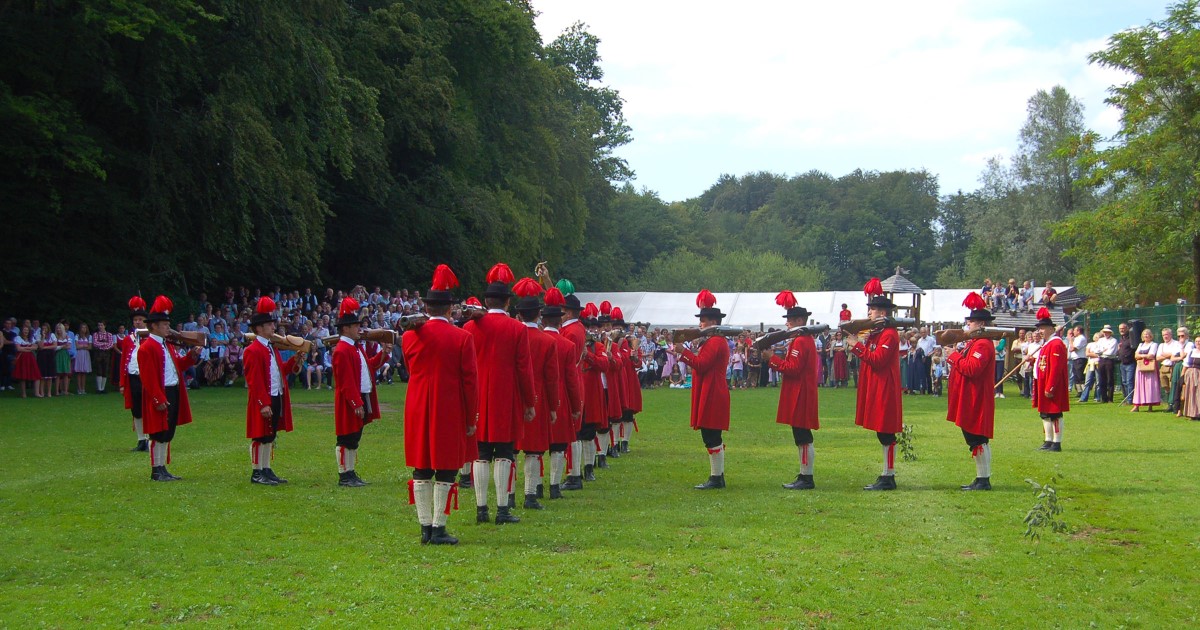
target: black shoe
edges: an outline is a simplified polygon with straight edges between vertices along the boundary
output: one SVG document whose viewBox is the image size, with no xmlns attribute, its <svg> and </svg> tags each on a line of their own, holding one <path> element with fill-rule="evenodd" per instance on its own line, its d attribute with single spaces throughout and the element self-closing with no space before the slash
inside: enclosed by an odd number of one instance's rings
<svg viewBox="0 0 1200 630">
<path fill-rule="evenodd" d="M 507 507 L 511 508 L 515 507 L 515 493 L 508 493 Z"/>
<path fill-rule="evenodd" d="M 357 486 L 366 486 L 370 484 L 358 476 L 355 470 L 352 470 L 347 472 L 356 483 Z"/>
<path fill-rule="evenodd" d="M 459 474 L 458 479 L 458 484 L 460 488 L 469 489 L 473 488 L 473 480 L 471 475 L 463 474 Z"/>
<path fill-rule="evenodd" d="M 814 489 L 815 485 L 811 476 L 808 475 L 798 474 L 795 480 L 791 483 L 783 484 L 783 488 L 793 490 L 805 490 Z"/>
<path fill-rule="evenodd" d="M 348 472 L 339 473 L 339 486 L 348 487 L 361 487 L 367 485 L 356 477 L 352 471 L 346 471 Z"/>
<path fill-rule="evenodd" d="M 476 516 L 477 523 L 486 523 L 490 522 L 489 510 L 487 506 L 477 506 L 477 518 Z"/>
<path fill-rule="evenodd" d="M 161 467 L 152 467 L 151 481 L 170 481 L 170 479 L 166 478 L 162 475 Z"/>
<path fill-rule="evenodd" d="M 864 490 L 873 491 L 888 491 L 897 489 L 894 476 L 879 476 L 876 482 L 863 488 Z"/>
<path fill-rule="evenodd" d="M 433 530 L 434 529 L 432 525 L 421 525 L 421 544 L 427 544 L 430 542 Z"/>
<path fill-rule="evenodd" d="M 1048 450 L 1052 452 L 1061 452 L 1062 448 L 1060 443 L 1051 443 L 1051 445 L 1049 449 Z"/>
<path fill-rule="evenodd" d="M 540 482 L 536 487 L 536 498 L 540 499 L 544 498 L 544 485 Z"/>
<path fill-rule="evenodd" d="M 613 458 L 620 458 L 620 448 L 614 445 L 607 450 L 606 455 Z"/>
<path fill-rule="evenodd" d="M 597 480 L 594 474 L 594 466 L 589 464 L 584 466 L 583 476 L 583 480 L 586 481 L 593 482 Z"/>
<path fill-rule="evenodd" d="M 991 490 L 990 479 L 985 477 L 983 478 L 977 478 L 970 484 L 961 486 L 961 490 L 967 491 L 982 490 Z"/>
<path fill-rule="evenodd" d="M 276 484 L 284 484 L 288 483 L 288 481 L 279 477 L 274 473 L 272 469 L 268 468 L 264 468 L 262 471 L 263 476 L 272 481 Z"/>
<path fill-rule="evenodd" d="M 705 483 L 694 486 L 694 488 L 699 490 L 720 489 L 725 488 L 724 474 L 720 475 L 711 475 Z"/>
<path fill-rule="evenodd" d="M 581 490 L 583 489 L 582 476 L 568 476 L 566 482 L 562 486 L 562 490 L 570 491 Z M 553 495 L 554 490 L 552 485 L 551 498 L 555 498 Z"/>
<path fill-rule="evenodd" d="M 1043 444 L 1038 450 L 1041 450 L 1046 451 L 1051 450 L 1052 446 L 1052 442 L 1050 441 L 1044 441 Z"/>
<path fill-rule="evenodd" d="M 544 506 L 537 500 L 536 494 L 526 494 L 523 506 L 526 509 L 543 510 Z"/>
<path fill-rule="evenodd" d="M 131 449 L 131 452 L 149 452 L 148 440 L 139 440 L 133 449 Z"/>
<path fill-rule="evenodd" d="M 562 488 L 560 484 L 551 484 L 549 490 L 549 498 L 553 500 L 554 499 L 563 499 Z"/>
<path fill-rule="evenodd" d="M 520 523 L 520 518 L 512 514 L 510 507 L 504 506 L 506 507 L 498 507 L 495 522 L 498 525 L 509 523 Z"/>
<path fill-rule="evenodd" d="M 620 449 L 623 454 L 627 454 L 630 452 L 629 445 L 629 441 L 622 441 L 620 444 Z"/>
<path fill-rule="evenodd" d="M 607 469 L 609 467 L 607 463 L 607 458 L 605 454 L 599 454 L 597 457 L 597 462 L 595 468 L 603 469 Z"/>
<path fill-rule="evenodd" d="M 175 481 L 182 480 L 182 477 L 176 476 L 170 473 L 165 465 L 160 467 L 161 475 L 166 478 L 163 480 L 170 481 Z"/>
<path fill-rule="evenodd" d="M 458 538 L 451 535 L 446 532 L 446 526 L 431 527 L 431 535 L 429 541 L 430 544 L 437 545 L 455 545 L 459 542 Z"/>
<path fill-rule="evenodd" d="M 255 484 L 272 486 L 279 485 L 275 481 L 266 476 L 263 470 L 254 470 L 250 479 L 251 483 Z"/>
</svg>

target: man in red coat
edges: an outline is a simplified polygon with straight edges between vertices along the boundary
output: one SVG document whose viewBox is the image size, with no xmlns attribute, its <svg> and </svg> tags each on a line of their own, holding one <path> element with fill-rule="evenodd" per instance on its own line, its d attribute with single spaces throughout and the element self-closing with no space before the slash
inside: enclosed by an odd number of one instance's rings
<svg viewBox="0 0 1200 630">
<path fill-rule="evenodd" d="M 629 453 L 629 442 L 636 425 L 635 414 L 642 411 L 642 393 L 637 371 L 641 364 L 640 351 L 636 343 L 631 345 L 628 335 L 628 325 L 625 321 L 623 311 L 618 307 L 614 307 L 611 314 L 613 327 L 625 333 L 616 345 L 621 358 L 621 372 L 622 416 L 616 427 L 617 444 L 614 450 L 614 455 Z"/>
<path fill-rule="evenodd" d="M 1038 410 L 1044 423 L 1045 440 L 1040 450 L 1061 452 L 1063 414 L 1070 409 L 1069 399 L 1068 378 L 1069 362 L 1065 343 L 1058 333 L 1057 328 L 1050 316 L 1049 310 L 1043 307 L 1037 313 L 1037 328 L 1047 340 L 1036 356 L 1035 371 L 1037 375 L 1033 392 L 1032 406 Z"/>
<path fill-rule="evenodd" d="M 361 327 L 359 316 L 359 303 L 353 298 L 347 297 L 340 304 L 336 324 L 340 337 L 333 350 L 332 366 L 335 385 L 334 401 L 336 442 L 335 451 L 339 472 L 339 486 L 350 487 L 360 487 L 368 484 L 356 474 L 357 452 L 365 425 L 381 417 L 376 400 L 373 396 L 374 375 L 385 357 L 391 355 L 391 344 L 384 344 L 381 351 L 369 358 L 358 343 Z"/>
<path fill-rule="evenodd" d="M 150 440 L 148 449 L 150 454 L 153 481 L 174 481 L 182 478 L 171 474 L 166 467 L 170 462 L 170 448 L 177 426 L 190 423 L 192 419 L 186 388 L 181 381 L 183 373 L 195 363 L 196 349 L 181 356 L 164 341 L 170 330 L 170 312 L 174 309 L 171 300 L 160 295 L 155 300 L 146 320 L 150 335 L 138 346 L 136 358 L 140 370 L 143 423 Z"/>
<path fill-rule="evenodd" d="M 604 389 L 606 417 L 604 422 L 599 425 L 596 440 L 597 455 L 595 468 L 608 469 L 607 460 L 608 456 L 619 457 L 613 448 L 615 442 L 614 433 L 622 418 L 622 395 L 621 391 L 622 359 L 611 336 L 613 327 L 611 313 L 613 307 L 609 301 L 602 301 L 598 308 L 600 315 L 596 318 L 597 330 L 596 334 L 601 341 L 608 358 L 607 366 L 601 373 L 602 384 Z"/>
<path fill-rule="evenodd" d="M 565 418 L 558 418 L 561 399 L 560 386 L 560 367 L 558 363 L 558 345 L 555 337 L 540 330 L 538 326 L 538 318 L 542 307 L 539 298 L 541 286 L 530 278 L 523 278 L 513 287 L 513 291 L 519 298 L 516 308 L 520 320 L 527 328 L 534 386 L 537 396 L 536 412 L 533 421 L 527 424 L 516 444 L 517 449 L 524 453 L 525 497 L 523 507 L 527 509 L 544 509 L 538 500 L 543 497 L 544 454 L 550 448 L 552 427 L 559 422 L 570 422 Z M 514 498 L 510 495 L 510 505 Z"/>
<path fill-rule="evenodd" d="M 860 373 L 857 393 L 856 424 L 875 432 L 883 450 L 883 471 L 874 484 L 865 486 L 863 490 L 896 490 L 894 474 L 896 435 L 903 430 L 903 412 L 901 399 L 900 378 L 899 336 L 895 329 L 886 325 L 895 308 L 891 300 L 885 296 L 878 278 L 873 278 L 864 286 L 864 292 L 869 298 L 867 304 L 868 318 L 875 320 L 876 326 L 862 343 L 857 336 L 850 339 L 851 351 L 860 359 Z"/>
<path fill-rule="evenodd" d="M 557 286 L 564 297 L 562 306 L 563 319 L 560 331 L 562 336 L 573 344 L 579 372 L 580 394 L 586 406 L 586 400 L 583 358 L 590 350 L 586 344 L 587 332 L 580 318 L 583 308 L 579 299 L 573 292 L 575 287 L 568 279 L 562 279 Z M 567 481 L 562 485 L 563 490 L 582 490 L 584 455 L 584 440 L 589 438 L 584 437 L 584 424 L 582 418 L 576 422 L 576 435 L 569 447 Z"/>
<path fill-rule="evenodd" d="M 474 459 L 469 438 L 475 433 L 478 416 L 477 356 L 472 335 L 453 325 L 448 318 L 454 300 L 451 291 L 459 282 L 447 265 L 439 265 L 435 271 L 432 286 L 424 298 L 429 321 L 404 333 L 401 346 L 410 377 L 405 403 L 404 428 L 406 465 L 413 469 L 409 502 L 416 505 L 423 543 L 455 545 L 459 540 L 445 531 L 452 503 L 457 504 L 456 473 L 463 461 Z"/>
<path fill-rule="evenodd" d="M 951 371 L 950 375 L 947 419 L 960 428 L 976 464 L 976 478 L 971 484 L 960 487 L 964 490 L 991 490 L 990 479 L 991 454 L 989 441 L 993 435 L 995 404 L 994 388 L 995 362 L 995 348 L 991 339 L 978 338 L 966 341 L 947 358 Z M 962 304 L 971 310 L 966 319 L 968 332 L 980 330 L 994 319 L 981 296 L 973 291 Z"/>
<path fill-rule="evenodd" d="M 480 394 L 479 421 L 476 436 L 478 454 L 473 466 L 473 484 L 477 507 L 477 523 L 489 522 L 487 495 L 489 477 L 494 477 L 497 505 L 496 524 L 517 523 L 520 519 L 512 514 L 508 499 L 515 482 L 514 444 L 520 436 L 522 425 L 533 420 L 537 401 L 529 352 L 527 328 L 507 315 L 511 293 L 508 284 L 514 280 L 511 270 L 504 263 L 498 263 L 487 273 L 484 303 L 488 310 L 486 314 L 467 323 L 463 329 L 473 335 L 476 347 Z"/>
<path fill-rule="evenodd" d="M 594 469 L 598 451 L 598 430 L 607 423 L 606 396 L 603 384 L 603 375 L 609 364 L 609 359 L 604 343 L 598 340 L 599 331 L 598 324 L 599 311 L 594 303 L 588 303 L 581 312 L 582 324 L 587 328 L 585 348 L 580 364 L 583 401 L 583 411 L 580 430 L 577 434 L 579 445 L 578 451 L 573 451 L 571 473 L 563 490 L 582 490 L 582 481 L 595 481 Z M 576 296 L 567 296 L 568 301 Z"/>
<path fill-rule="evenodd" d="M 566 300 L 558 288 L 551 288 L 546 293 L 542 314 L 543 332 L 554 340 L 559 369 L 559 404 L 556 410 L 556 422 L 551 424 L 549 449 L 551 454 L 549 499 L 562 499 L 562 482 L 569 452 L 574 459 L 582 456 L 570 451 L 577 442 L 577 434 L 581 427 L 581 419 L 583 406 L 581 377 L 578 364 L 580 355 L 574 342 L 561 334 L 559 329 Z"/>
<path fill-rule="evenodd" d="M 276 305 L 272 298 L 264 296 L 257 301 L 254 315 L 250 318 L 250 327 L 256 338 L 243 351 L 243 367 L 248 396 L 246 415 L 247 430 L 246 435 L 250 440 L 250 453 L 252 468 L 251 483 L 272 486 L 288 482 L 275 474 L 271 466 L 278 431 L 290 432 L 293 427 L 287 375 L 299 371 L 302 366 L 303 353 L 296 352 L 285 364 L 269 341 L 277 328 Z"/>
<path fill-rule="evenodd" d="M 119 340 L 117 346 L 121 356 L 121 365 L 119 377 L 119 388 L 123 395 L 125 408 L 130 410 L 133 420 L 133 427 L 137 440 L 133 452 L 148 452 L 148 435 L 144 432 L 143 421 L 140 373 L 136 356 L 140 340 L 136 330 L 145 328 L 146 304 L 140 296 L 135 296 L 130 299 L 128 304 L 131 311 L 132 326 L 128 334 Z"/>
<path fill-rule="evenodd" d="M 780 373 L 781 379 L 780 397 L 777 414 L 777 423 L 790 426 L 799 455 L 800 471 L 795 480 L 782 486 L 787 489 L 806 490 L 815 488 L 813 469 L 815 456 L 813 430 L 819 429 L 818 408 L 818 356 L 813 338 L 809 335 L 798 335 L 791 340 L 783 358 L 771 353 L 769 359 L 770 367 Z M 786 309 L 786 325 L 788 329 L 805 326 L 811 313 L 804 307 L 797 306 L 797 301 L 792 291 L 784 291 L 776 296 L 776 303 Z"/>
<path fill-rule="evenodd" d="M 724 465 L 725 448 L 721 432 L 729 430 L 730 410 L 729 390 L 725 375 L 729 360 L 729 345 L 723 337 L 716 336 L 700 341 L 699 353 L 694 353 L 679 343 L 675 343 L 675 351 L 680 355 L 680 359 L 693 370 L 690 423 L 693 430 L 699 429 L 710 458 L 710 475 L 708 481 L 694 487 L 701 490 L 725 488 Z M 705 288 L 697 297 L 699 328 L 703 329 L 720 325 L 724 315 L 716 305 L 716 297 Z"/>
</svg>

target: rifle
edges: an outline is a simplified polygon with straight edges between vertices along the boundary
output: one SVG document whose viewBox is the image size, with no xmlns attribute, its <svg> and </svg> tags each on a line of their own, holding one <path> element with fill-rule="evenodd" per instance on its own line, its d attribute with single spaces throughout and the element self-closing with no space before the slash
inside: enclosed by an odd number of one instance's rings
<svg viewBox="0 0 1200 630">
<path fill-rule="evenodd" d="M 1016 329 L 999 327 L 984 327 L 972 332 L 960 329 L 948 329 L 935 332 L 934 336 L 939 345 L 948 346 L 973 339 L 983 339 L 998 340 L 1007 337 L 1015 337 L 1017 333 Z"/>
<path fill-rule="evenodd" d="M 862 332 L 877 329 L 876 321 L 872 319 L 860 319 L 858 320 L 853 320 L 839 324 L 839 329 L 847 334 L 856 336 Z M 915 318 L 902 318 L 886 317 L 884 323 L 877 328 L 899 328 L 916 326 L 917 322 Z"/>
<path fill-rule="evenodd" d="M 393 330 L 381 328 L 379 329 L 361 329 L 359 335 L 358 341 L 369 341 L 382 344 L 395 344 L 397 341 L 397 333 Z M 341 335 L 333 335 L 328 337 L 323 338 L 322 341 L 325 345 L 331 347 L 337 344 Z"/>
<path fill-rule="evenodd" d="M 672 338 L 672 343 L 680 343 L 702 339 L 706 339 L 713 336 L 727 337 L 739 335 L 745 331 L 741 328 L 730 326 L 712 326 L 703 329 L 697 328 L 686 328 L 673 331 Z"/>
<path fill-rule="evenodd" d="M 418 328 L 428 321 L 429 317 L 424 314 L 402 315 L 399 321 L 399 327 L 403 330 L 414 330 Z"/>
<path fill-rule="evenodd" d="M 296 352 L 306 354 L 312 349 L 312 341 L 297 336 L 291 335 L 284 336 L 276 333 L 271 335 L 269 341 L 271 345 L 278 349 Z M 257 335 L 253 333 L 247 333 L 243 336 L 248 344 L 257 339 Z"/>
<path fill-rule="evenodd" d="M 791 339 L 798 336 L 815 336 L 830 330 L 830 326 L 826 324 L 803 326 L 767 333 L 757 338 L 753 343 L 753 347 L 759 350 L 765 349 L 783 341 Z"/>
<path fill-rule="evenodd" d="M 168 329 L 167 333 L 164 337 L 165 342 L 178 346 L 205 347 L 207 343 L 207 333 L 196 331 L 186 331 L 182 332 L 172 329 Z M 148 329 L 140 328 L 135 330 L 137 335 L 141 340 L 145 338 L 150 334 Z"/>
</svg>

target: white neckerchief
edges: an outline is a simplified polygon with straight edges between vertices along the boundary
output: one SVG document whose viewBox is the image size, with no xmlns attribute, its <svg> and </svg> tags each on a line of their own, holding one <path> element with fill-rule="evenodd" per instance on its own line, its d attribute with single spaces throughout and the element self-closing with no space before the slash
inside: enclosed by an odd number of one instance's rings
<svg viewBox="0 0 1200 630">
<path fill-rule="evenodd" d="M 450 323 L 448 318 L 447 318 L 443 316 L 431 316 L 433 317 L 429 317 L 429 321 L 438 320 L 448 323 Z"/>
<path fill-rule="evenodd" d="M 488 310 L 487 308 L 487 313 L 492 314 L 490 313 L 501 314 L 507 316 L 507 312 L 505 310 L 501 309 L 493 309 L 489 308 Z"/>
<path fill-rule="evenodd" d="M 562 323 L 561 327 L 565 328 L 566 326 L 570 325 L 579 321 L 577 317 L 576 319 L 571 319 L 563 323 Z"/>
<path fill-rule="evenodd" d="M 538 325 L 537 322 L 521 322 L 528 328 L 538 329 Z"/>
<path fill-rule="evenodd" d="M 259 336 L 255 339 L 268 349 L 270 372 L 269 396 L 282 396 L 282 376 L 273 350 L 268 341 L 263 336 Z"/>
<path fill-rule="evenodd" d="M 557 334 L 559 334 L 559 329 L 554 327 L 547 327 L 543 329 L 543 332 L 547 332 Z"/>
<path fill-rule="evenodd" d="M 162 337 L 150 333 L 149 337 L 153 339 L 162 346 L 164 353 L 164 366 L 163 383 L 164 387 L 177 386 L 179 383 L 178 373 L 175 366 L 171 350 L 166 345 Z"/>
</svg>

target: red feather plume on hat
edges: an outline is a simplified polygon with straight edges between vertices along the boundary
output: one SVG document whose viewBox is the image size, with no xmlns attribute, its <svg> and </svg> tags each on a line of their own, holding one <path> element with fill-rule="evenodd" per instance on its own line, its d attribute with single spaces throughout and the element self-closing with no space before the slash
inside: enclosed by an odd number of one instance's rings
<svg viewBox="0 0 1200 630">
<path fill-rule="evenodd" d="M 979 294 L 975 292 L 970 292 L 963 301 L 962 304 L 965 308 L 972 310 L 987 309 L 987 304 Z"/>
<path fill-rule="evenodd" d="M 440 264 L 435 269 L 432 280 L 431 290 L 440 291 L 448 291 L 459 286 L 459 282 L 453 271 L 446 264 Z"/>
<path fill-rule="evenodd" d="M 783 290 L 775 297 L 776 304 L 785 309 L 791 309 L 797 305 L 797 299 L 792 291 L 788 290 Z"/>
<path fill-rule="evenodd" d="M 1049 310 L 1045 307 L 1041 307 L 1036 314 L 1036 318 L 1041 319 L 1051 319 L 1051 315 Z"/>
<path fill-rule="evenodd" d="M 464 302 L 466 306 L 482 307 L 481 302 L 475 296 L 470 296 Z"/>
<path fill-rule="evenodd" d="M 585 319 L 591 319 L 596 318 L 599 314 L 598 309 L 594 303 L 588 302 L 584 307 L 581 313 L 581 317 Z"/>
<path fill-rule="evenodd" d="M 612 311 L 613 307 L 611 303 L 607 300 L 601 302 L 599 306 L 599 311 L 601 315 L 609 315 Z"/>
<path fill-rule="evenodd" d="M 144 300 L 139 296 L 134 295 L 129 301 L 128 304 L 130 310 L 146 310 L 146 304 Z"/>
<path fill-rule="evenodd" d="M 565 298 L 561 291 L 558 288 L 554 287 L 546 291 L 544 299 L 546 306 L 561 306 L 565 305 Z"/>
<path fill-rule="evenodd" d="M 524 277 L 515 284 L 512 289 L 513 293 L 522 298 L 531 297 L 535 297 L 541 294 L 543 289 L 538 282 L 528 277 Z"/>
<path fill-rule="evenodd" d="M 706 289 L 702 289 L 697 296 L 696 301 L 697 306 L 701 308 L 712 308 L 717 302 L 715 295 Z"/>
<path fill-rule="evenodd" d="M 618 307 L 614 307 L 611 312 L 612 319 L 617 320 L 624 320 L 623 314 L 622 310 Z"/>
<path fill-rule="evenodd" d="M 488 283 L 498 282 L 507 284 L 513 282 L 514 278 L 513 273 L 507 264 L 503 263 L 497 263 L 490 269 L 486 275 L 485 280 Z"/>
<path fill-rule="evenodd" d="M 261 314 L 271 314 L 276 310 L 277 306 L 273 299 L 267 296 L 262 296 L 258 301 L 256 305 L 256 313 Z"/>
<path fill-rule="evenodd" d="M 877 277 L 872 277 L 864 286 L 863 291 L 866 296 L 870 297 L 884 294 L 881 282 Z"/>
<path fill-rule="evenodd" d="M 151 309 L 151 313 L 161 313 L 169 315 L 173 309 L 173 302 L 167 297 L 163 295 L 159 295 L 155 300 Z"/>
<path fill-rule="evenodd" d="M 350 297 L 345 297 L 340 305 L 338 313 L 339 318 L 343 318 L 349 315 L 357 314 L 360 308 L 358 301 Z"/>
</svg>

